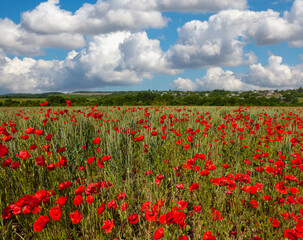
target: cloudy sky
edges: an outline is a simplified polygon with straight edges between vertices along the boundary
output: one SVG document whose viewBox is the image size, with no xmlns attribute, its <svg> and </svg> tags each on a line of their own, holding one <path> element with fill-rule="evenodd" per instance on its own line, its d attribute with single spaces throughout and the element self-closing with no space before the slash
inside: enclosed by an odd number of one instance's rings
<svg viewBox="0 0 303 240">
<path fill-rule="evenodd" d="M 270 89 L 287 89 L 303 87 L 303 0 L 148 0 L 51 0 L 45 1 L 1 0 L 0 8 L 0 94 L 12 92 L 33 92 L 92 90 L 109 91 L 132 90 L 210 90 L 214 89 L 237 90 Z"/>
</svg>

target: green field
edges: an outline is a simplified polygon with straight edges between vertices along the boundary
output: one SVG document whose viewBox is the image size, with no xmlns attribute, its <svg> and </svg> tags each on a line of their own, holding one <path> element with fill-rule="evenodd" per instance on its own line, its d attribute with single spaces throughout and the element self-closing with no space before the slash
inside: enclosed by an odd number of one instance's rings
<svg viewBox="0 0 303 240">
<path fill-rule="evenodd" d="M 0 108 L 0 210 L 2 215 L 0 221 L 0 235 L 5 239 L 133 239 L 139 240 L 162 239 L 235 239 L 282 239 L 293 231 L 298 236 L 303 217 L 303 158 L 303 108 L 243 107 L 177 107 L 88 107 L 52 108 L 48 107 L 24 108 Z"/>
<path fill-rule="evenodd" d="M 0 98 L 0 102 L 4 102 L 5 100 L 9 100 L 23 102 L 30 100 L 31 101 L 35 101 L 40 100 L 42 102 L 46 101 L 46 98 Z"/>
</svg>

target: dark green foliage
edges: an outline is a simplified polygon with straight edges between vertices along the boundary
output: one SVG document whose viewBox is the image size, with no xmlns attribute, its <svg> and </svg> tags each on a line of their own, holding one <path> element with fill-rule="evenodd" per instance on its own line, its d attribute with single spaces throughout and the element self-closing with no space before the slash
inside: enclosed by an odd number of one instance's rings
<svg viewBox="0 0 303 240">
<path fill-rule="evenodd" d="M 59 92 L 36 94 L 13 94 L 4 96 L 0 96 L 0 106 L 39 106 L 39 104 L 45 102 L 45 100 L 49 102 L 49 106 L 66 106 L 66 100 L 70 100 L 72 102 L 72 106 L 90 106 L 94 105 L 103 106 L 161 106 L 175 106 L 179 105 L 208 106 L 241 106 L 245 105 L 254 106 L 303 106 L 303 102 L 298 100 L 303 98 L 303 87 L 295 90 L 277 90 L 273 91 L 265 90 L 255 91 L 233 92 L 222 90 L 187 92 L 168 90 L 170 91 L 136 91 L 106 92 L 77 92 L 77 94 L 83 93 L 83 95 L 64 94 Z M 29 100 L 25 100 L 24 98 L 30 98 Z"/>
<path fill-rule="evenodd" d="M 47 97 L 47 99 L 46 99 L 49 103 L 49 105 L 53 105 L 56 106 L 61 105 L 66 103 L 66 99 L 63 97 L 59 95 L 55 95 Z"/>
</svg>

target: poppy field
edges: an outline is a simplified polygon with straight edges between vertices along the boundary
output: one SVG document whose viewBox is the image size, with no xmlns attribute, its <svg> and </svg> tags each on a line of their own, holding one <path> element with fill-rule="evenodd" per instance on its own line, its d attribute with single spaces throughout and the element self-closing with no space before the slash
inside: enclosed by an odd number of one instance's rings
<svg viewBox="0 0 303 240">
<path fill-rule="evenodd" d="M 67 107 L 0 108 L 0 236 L 4 239 L 147 239 L 184 240 L 189 239 L 218 240 L 233 239 L 254 240 L 303 239 L 303 108 L 245 107 L 96 107 L 72 107 L 70 102 Z"/>
</svg>

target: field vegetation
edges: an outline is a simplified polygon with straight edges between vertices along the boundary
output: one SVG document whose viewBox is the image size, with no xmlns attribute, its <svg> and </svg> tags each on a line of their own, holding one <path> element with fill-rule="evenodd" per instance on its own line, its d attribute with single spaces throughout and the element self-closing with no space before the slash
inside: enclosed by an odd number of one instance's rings
<svg viewBox="0 0 303 240">
<path fill-rule="evenodd" d="M 0 235 L 5 239 L 164 239 L 180 240 L 193 239 L 213 240 L 230 239 L 257 240 L 299 239 L 303 237 L 303 107 L 191 107 L 185 106 L 116 107 L 56 107 L 42 106 L 27 108 L 0 108 Z"/>
<path fill-rule="evenodd" d="M 69 93 L 53 92 L 38 94 L 10 94 L 0 96 L 0 106 L 11 106 L 15 107 L 26 106 L 37 106 L 47 101 L 49 106 L 64 106 L 67 100 L 72 101 L 74 106 L 91 106 L 95 105 L 102 106 L 178 106 L 186 105 L 199 106 L 271 106 L 303 106 L 303 88 L 287 90 L 270 90 L 248 91 L 234 92 L 222 90 L 189 92 L 179 91 L 150 91 L 152 90 L 144 91 L 96 92 L 79 92 Z"/>
</svg>

